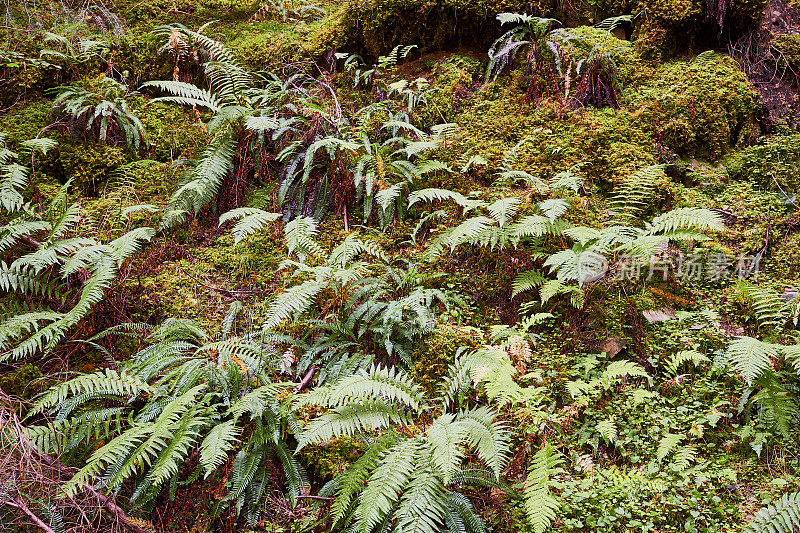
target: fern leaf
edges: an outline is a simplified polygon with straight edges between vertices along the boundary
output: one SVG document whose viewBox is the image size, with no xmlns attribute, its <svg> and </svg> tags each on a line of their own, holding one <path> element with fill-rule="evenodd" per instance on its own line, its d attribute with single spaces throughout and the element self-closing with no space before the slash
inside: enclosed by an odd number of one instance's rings
<svg viewBox="0 0 800 533">
<path fill-rule="evenodd" d="M 785 494 L 778 500 L 760 509 L 751 519 L 747 525 L 747 533 L 793 533 L 796 529 L 800 528 L 800 492 Z"/>
<path fill-rule="evenodd" d="M 777 357 L 778 353 L 776 346 L 747 336 L 743 336 L 736 339 L 729 344 L 726 354 L 728 360 L 733 366 L 735 370 L 739 372 L 747 385 L 750 386 L 763 372 L 771 367 L 772 358 Z"/>
<path fill-rule="evenodd" d="M 218 424 L 212 428 L 203 440 L 200 447 L 200 464 L 205 471 L 204 479 L 208 479 L 210 475 L 226 461 L 228 452 L 232 450 L 236 441 L 238 440 L 239 430 L 236 425 L 236 420 L 229 420 L 223 423 Z"/>
<path fill-rule="evenodd" d="M 561 501 L 550 492 L 550 477 L 556 474 L 560 471 L 559 465 L 563 462 L 560 458 L 558 452 L 548 443 L 535 454 L 530 471 L 525 482 L 524 495 L 524 505 L 526 513 L 535 533 L 544 533 L 557 518 L 557 512 L 561 505 Z"/>
</svg>

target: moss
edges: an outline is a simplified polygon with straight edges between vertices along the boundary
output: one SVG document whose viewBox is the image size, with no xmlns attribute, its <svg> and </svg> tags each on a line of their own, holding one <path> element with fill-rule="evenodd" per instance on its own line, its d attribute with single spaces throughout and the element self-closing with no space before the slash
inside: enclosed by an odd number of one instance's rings
<svg viewBox="0 0 800 533">
<path fill-rule="evenodd" d="M 555 103 L 542 102 L 537 108 L 525 103 L 523 97 L 510 85 L 491 84 L 473 96 L 473 103 L 457 119 L 463 130 L 463 138 L 453 143 L 448 153 L 455 168 L 466 163 L 461 160 L 470 155 L 481 155 L 491 162 L 487 170 L 487 178 L 499 167 L 508 151 L 516 147 L 516 156 L 511 163 L 514 170 L 525 170 L 546 179 L 576 165 L 581 165 L 577 172 L 595 180 L 596 184 L 605 187 L 624 178 L 635 169 L 652 163 L 654 159 L 652 135 L 629 118 L 624 110 L 602 109 L 568 110 Z"/>
<path fill-rule="evenodd" d="M 732 33 L 744 32 L 754 28 L 759 24 L 769 0 L 737 0 L 728 11 L 721 14 L 724 27 L 720 28 L 716 19 L 718 15 L 708 16 L 706 0 L 639 0 L 638 4 L 632 12 L 642 14 L 637 18 L 635 36 L 636 43 L 646 58 L 656 60 L 670 59 L 680 52 L 717 48 L 721 40 Z"/>
<path fill-rule="evenodd" d="M 108 181 L 115 171 L 128 161 L 126 153 L 122 148 L 76 142 L 62 139 L 57 146 L 40 158 L 39 169 L 62 183 L 72 180 L 72 185 L 82 192 L 87 196 L 95 196 L 101 185 Z"/>
<path fill-rule="evenodd" d="M 652 74 L 652 69 L 641 57 L 639 50 L 629 41 L 617 38 L 613 33 L 590 26 L 582 26 L 568 30 L 574 38 L 569 41 L 569 46 L 565 47 L 566 60 L 575 63 L 588 57 L 592 54 L 608 55 L 616 66 L 616 81 L 623 86 L 633 83 L 638 83 L 644 80 Z"/>
<path fill-rule="evenodd" d="M 361 51 L 373 57 L 384 54 L 397 45 L 418 44 L 422 52 L 452 48 L 462 43 L 487 48 L 500 31 L 499 24 L 494 20 L 497 14 L 503 12 L 526 12 L 540 15 L 553 14 L 556 3 L 549 0 L 534 2 L 518 0 L 416 0 L 344 0 L 331 15 L 335 25 L 330 34 L 332 47 Z"/>
<path fill-rule="evenodd" d="M 399 75 L 407 79 L 427 79 L 430 84 L 425 97 L 425 103 L 417 112 L 417 118 L 420 126 L 426 128 L 439 124 L 452 122 L 476 87 L 476 81 L 483 72 L 483 66 L 479 60 L 469 56 L 458 54 L 437 54 L 429 56 L 423 56 L 418 60 L 402 66 Z"/>
<path fill-rule="evenodd" d="M 456 326 L 449 324 L 439 324 L 435 332 L 425 338 L 424 342 L 412 354 L 413 365 L 412 373 L 417 382 L 423 385 L 430 392 L 434 392 L 447 372 L 448 366 L 454 363 L 456 351 L 462 347 L 477 347 L 483 339 L 475 328 Z"/>
<path fill-rule="evenodd" d="M 158 37 L 149 32 L 142 32 L 134 30 L 117 36 L 113 36 L 109 41 L 109 49 L 108 62 L 126 81 L 131 87 L 137 87 L 148 81 L 171 79 L 173 66 L 171 57 L 167 54 L 159 54 L 158 49 L 161 44 Z"/>
<path fill-rule="evenodd" d="M 364 453 L 365 449 L 363 442 L 352 438 L 339 438 L 323 444 L 307 446 L 302 451 L 300 455 L 312 471 L 321 479 L 330 479 L 345 472 L 350 465 L 354 462 Z"/>
<path fill-rule="evenodd" d="M 731 156 L 727 161 L 728 172 L 731 178 L 737 180 L 750 180 L 762 187 L 769 189 L 776 189 L 776 184 L 788 192 L 797 192 L 800 188 L 800 174 L 797 170 L 800 166 L 800 133 L 795 135 L 774 137 L 768 139 L 762 144 L 745 149 Z"/>
<path fill-rule="evenodd" d="M 51 102 L 43 100 L 32 100 L 25 105 L 15 108 L 13 113 L 8 114 L 0 119 L 0 131 L 9 135 L 9 140 L 13 142 L 18 142 L 34 138 L 48 124 L 48 115 L 52 106 Z M 49 136 L 46 132 L 41 136 Z"/>
<path fill-rule="evenodd" d="M 154 103 L 140 98 L 131 100 L 131 107 L 140 119 L 145 129 L 149 144 L 141 156 L 163 162 L 171 162 L 177 159 L 194 157 L 200 154 L 206 147 L 208 134 L 189 110 L 173 105 Z"/>
<path fill-rule="evenodd" d="M 661 66 L 656 71 L 653 78 L 628 96 L 629 104 L 634 110 L 634 124 L 650 129 L 656 135 L 658 143 L 682 156 L 706 156 L 714 161 L 736 146 L 745 146 L 755 141 L 760 131 L 758 121 L 759 97 L 733 59 L 715 54 L 698 58 L 692 61 L 674 61 Z"/>
<path fill-rule="evenodd" d="M 13 35 L 13 47 L 3 48 L 0 52 L 0 105 L 4 108 L 19 102 L 22 98 L 28 98 L 40 93 L 44 89 L 58 85 L 64 74 L 55 61 L 40 59 L 40 52 L 45 48 L 42 34 L 32 34 L 21 38 L 17 35 Z"/>
<path fill-rule="evenodd" d="M 790 67 L 796 71 L 800 69 L 800 35 L 794 34 L 793 35 L 785 34 L 776 38 L 772 45 L 782 56 L 782 60 L 786 63 L 778 66 L 785 67 Z"/>
<path fill-rule="evenodd" d="M 46 388 L 41 380 L 43 375 L 40 369 L 33 364 L 27 363 L 18 368 L 17 370 L 9 374 L 0 377 L 0 390 L 11 396 L 15 396 L 26 399 L 32 398 Z"/>
<path fill-rule="evenodd" d="M 224 39 L 226 46 L 249 67 L 256 70 L 267 69 L 284 59 L 298 59 L 304 55 L 301 33 L 295 31 L 292 25 L 274 21 L 268 22 L 257 22 L 233 25 L 222 30 L 223 33 L 229 35 L 230 39 Z"/>
</svg>

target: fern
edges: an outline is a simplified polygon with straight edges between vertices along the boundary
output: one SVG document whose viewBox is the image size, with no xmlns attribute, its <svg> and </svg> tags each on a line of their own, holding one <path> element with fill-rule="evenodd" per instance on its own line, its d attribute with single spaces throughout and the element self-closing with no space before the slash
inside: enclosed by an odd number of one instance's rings
<svg viewBox="0 0 800 533">
<path fill-rule="evenodd" d="M 218 340 L 187 320 L 170 320 L 152 330 L 130 325 L 115 328 L 89 341 L 115 334 L 147 334 L 145 346 L 124 364 L 121 372 L 110 370 L 76 377 L 49 390 L 38 399 L 30 416 L 46 413 L 54 417 L 52 423 L 32 428 L 32 437 L 41 451 L 63 452 L 73 450 L 79 444 L 96 448 L 94 452 L 66 486 L 67 493 L 73 493 L 85 483 L 95 484 L 99 479 L 108 490 L 129 491 L 134 504 L 149 508 L 163 487 L 176 484 L 183 465 L 195 451 L 199 451 L 197 474 L 204 473 L 206 479 L 218 474 L 232 461 L 233 483 L 226 498 L 234 501 L 249 523 L 257 523 L 266 493 L 267 471 L 264 466 L 272 461 L 283 468 L 289 493 L 296 497 L 307 483 L 304 471 L 281 439 L 282 430 L 297 427 L 290 410 L 278 399 L 291 384 L 269 383 L 280 354 L 254 340 L 257 336 L 252 331 L 228 338 L 233 323 L 225 326 Z M 234 316 L 242 310 L 236 305 L 228 315 Z M 111 406 L 97 408 L 98 401 Z"/>
<path fill-rule="evenodd" d="M 561 505 L 561 501 L 550 492 L 550 478 L 559 473 L 562 462 L 557 451 L 548 442 L 534 456 L 529 473 L 525 482 L 524 493 L 524 507 L 528 518 L 536 533 L 542 533 L 547 530 L 557 517 L 557 512 Z"/>
<path fill-rule="evenodd" d="M 685 436 L 680 434 L 667 433 L 659 442 L 657 450 L 657 460 L 661 462 L 672 452 L 674 451 L 685 438 Z"/>
<path fill-rule="evenodd" d="M 204 468 L 206 479 L 223 464 L 227 459 L 228 452 L 232 450 L 237 439 L 240 431 L 236 424 L 236 420 L 232 419 L 220 424 L 216 425 L 208 433 L 201 443 L 200 465 Z"/>
<path fill-rule="evenodd" d="M 675 354 L 671 359 L 667 367 L 668 374 L 674 376 L 678 374 L 679 367 L 684 364 L 690 362 L 696 367 L 703 363 L 711 362 L 710 361 L 707 356 L 694 350 L 685 350 Z"/>
<path fill-rule="evenodd" d="M 726 354 L 728 360 L 733 366 L 734 370 L 738 371 L 748 386 L 752 384 L 763 372 L 771 368 L 772 358 L 777 356 L 779 352 L 775 345 L 763 342 L 751 337 L 743 336 L 736 339 L 729 344 Z"/>
<path fill-rule="evenodd" d="M 416 436 L 409 436 L 407 431 L 385 433 L 371 443 L 362 457 L 323 490 L 325 494 L 335 494 L 330 514 L 334 527 L 368 532 L 381 531 L 388 527 L 400 531 L 436 532 L 447 524 L 463 524 L 468 531 L 481 532 L 486 528 L 466 500 L 448 488 L 454 484 L 493 484 L 508 461 L 508 431 L 488 407 L 456 412 L 444 412 Z M 299 437 L 300 446 L 346 435 L 370 435 L 374 429 L 411 423 L 398 408 L 420 416 L 424 412 L 418 386 L 405 374 L 376 367 L 358 376 L 343 378 L 332 384 L 303 395 L 298 405 L 314 404 L 333 408 L 311 420 Z M 481 475 L 461 469 L 471 452 L 492 471 L 491 475 L 481 469 Z"/>
<path fill-rule="evenodd" d="M 747 533 L 760 533 L 764 532 L 775 533 L 791 533 L 800 527 L 800 492 L 791 493 L 785 494 L 776 501 L 760 509 L 756 513 L 747 524 Z"/>
<path fill-rule="evenodd" d="M 618 216 L 617 223 L 625 224 L 633 220 L 647 207 L 657 182 L 665 177 L 663 165 L 654 165 L 637 171 L 623 184 L 615 189 L 615 194 L 610 203 L 613 213 Z"/>
<path fill-rule="evenodd" d="M 239 220 L 235 225 L 232 231 L 235 243 L 238 243 L 247 237 L 261 230 L 269 223 L 279 219 L 281 215 L 277 213 L 272 213 L 254 208 L 239 208 L 228 212 L 220 216 L 219 221 L 220 226 L 229 221 L 234 220 Z"/>
<path fill-rule="evenodd" d="M 759 328 L 777 328 L 783 326 L 788 318 L 784 315 L 785 308 L 778 294 L 773 291 L 759 287 L 745 281 L 740 281 L 737 287 L 738 293 L 744 297 L 751 306 L 758 322 Z"/>
</svg>

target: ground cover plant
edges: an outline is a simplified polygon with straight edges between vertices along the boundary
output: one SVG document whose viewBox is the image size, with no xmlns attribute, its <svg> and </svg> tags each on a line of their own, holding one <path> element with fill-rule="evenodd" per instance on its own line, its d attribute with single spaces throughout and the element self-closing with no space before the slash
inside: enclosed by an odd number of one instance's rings
<svg viewBox="0 0 800 533">
<path fill-rule="evenodd" d="M 231 0 L 10 1 L 3 13 L 0 72 L 0 523 L 2 531 L 522 533 L 800 531 L 800 240 L 796 43 L 800 35 L 800 10 L 785 1 L 530 2 Z"/>
</svg>

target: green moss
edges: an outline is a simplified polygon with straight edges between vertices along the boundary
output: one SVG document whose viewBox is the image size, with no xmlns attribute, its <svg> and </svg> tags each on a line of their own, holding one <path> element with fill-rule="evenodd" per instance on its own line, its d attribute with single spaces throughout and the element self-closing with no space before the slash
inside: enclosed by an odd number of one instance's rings
<svg viewBox="0 0 800 533">
<path fill-rule="evenodd" d="M 365 450 L 364 442 L 351 438 L 341 438 L 319 445 L 313 445 L 305 447 L 300 454 L 302 458 L 313 472 L 321 479 L 330 479 L 345 472 L 349 466 L 359 458 Z"/>
<path fill-rule="evenodd" d="M 787 35 L 780 35 L 771 45 L 780 52 L 785 63 L 779 66 L 783 67 L 789 67 L 795 70 L 800 69 L 800 35 Z"/>
<path fill-rule="evenodd" d="M 658 68 L 652 79 L 628 95 L 629 104 L 633 109 L 634 124 L 650 129 L 655 135 L 658 143 L 682 156 L 702 156 L 717 159 L 736 146 L 745 146 L 755 141 L 759 133 L 758 119 L 759 97 L 733 59 L 715 54 L 699 57 L 692 61 L 674 61 Z"/>
<path fill-rule="evenodd" d="M 108 60 L 116 72 L 120 73 L 130 85 L 135 88 L 148 81 L 171 79 L 173 66 L 171 56 L 167 54 L 159 54 L 158 49 L 163 43 L 159 42 L 159 38 L 151 33 L 134 30 L 117 36 L 112 36 L 109 40 L 109 53 Z"/>
<path fill-rule="evenodd" d="M 51 102 L 43 100 L 33 100 L 23 106 L 20 106 L 14 109 L 14 112 L 0 118 L 0 130 L 9 135 L 9 140 L 13 142 L 18 142 L 34 138 L 48 124 L 48 115 L 52 106 Z M 43 133 L 42 136 L 49 136 L 49 133 Z"/>
<path fill-rule="evenodd" d="M 613 33 L 590 26 L 581 26 L 568 30 L 573 37 L 565 48 L 566 62 L 576 63 L 589 57 L 593 54 L 606 55 L 613 61 L 616 67 L 616 81 L 624 87 L 631 83 L 638 83 L 644 80 L 652 74 L 652 68 L 642 59 L 639 51 L 631 42 L 616 37 Z"/>
<path fill-rule="evenodd" d="M 800 166 L 800 133 L 795 135 L 774 137 L 768 139 L 762 144 L 745 149 L 731 156 L 727 161 L 728 172 L 731 178 L 737 180 L 750 180 L 762 187 L 769 189 L 775 189 L 776 185 L 788 191 L 797 192 L 800 188 L 800 174 L 797 170 Z"/>
<path fill-rule="evenodd" d="M 462 347 L 476 347 L 481 343 L 482 339 L 478 331 L 473 328 L 456 326 L 449 324 L 439 324 L 435 332 L 427 336 L 422 344 L 415 351 L 412 355 L 414 365 L 412 372 L 414 378 L 428 390 L 433 393 L 441 383 L 442 378 L 447 372 L 448 366 L 454 363 L 456 351 Z"/>
<path fill-rule="evenodd" d="M 476 93 L 471 106 L 462 113 L 457 120 L 463 131 L 461 139 L 453 143 L 448 153 L 456 167 L 467 162 L 461 160 L 472 155 L 479 155 L 488 159 L 487 179 L 498 169 L 508 151 L 516 147 L 516 155 L 511 162 L 514 170 L 525 170 L 545 179 L 581 163 L 579 173 L 596 180 L 597 184 L 605 187 L 625 177 L 635 169 L 653 163 L 654 157 L 652 134 L 630 119 L 624 110 L 602 109 L 587 109 L 572 111 L 552 102 L 542 102 L 537 108 L 525 103 L 523 95 L 515 90 L 513 84 L 494 83 Z"/>
<path fill-rule="evenodd" d="M 171 162 L 177 159 L 194 157 L 200 154 L 206 147 L 208 136 L 206 131 L 189 110 L 178 106 L 151 102 L 143 99 L 132 99 L 131 104 L 132 109 L 140 119 L 145 129 L 149 145 L 141 156 L 163 162 Z"/>
<path fill-rule="evenodd" d="M 28 363 L 23 365 L 13 372 L 0 377 L 0 390 L 11 396 L 15 396 L 26 399 L 31 399 L 45 388 L 44 384 L 40 381 L 43 375 L 40 369 L 32 364 Z"/>
<path fill-rule="evenodd" d="M 731 31 L 742 32 L 755 28 L 761 20 L 768 0 L 737 0 L 722 16 L 723 28 L 719 27 L 715 16 L 707 16 L 706 0 L 639 0 L 638 4 L 632 12 L 641 14 L 636 18 L 635 42 L 646 58 L 656 60 L 672 58 L 679 52 L 708 49 L 718 44 L 723 34 Z"/>
<path fill-rule="evenodd" d="M 540 15 L 553 14 L 556 3 L 549 0 L 534 2 L 518 0 L 411 0 L 344 0 L 331 16 L 336 25 L 330 36 L 334 40 L 330 44 L 335 47 L 361 51 L 373 57 L 384 54 L 398 44 L 418 44 L 422 52 L 452 48 L 459 44 L 470 44 L 486 48 L 500 32 L 499 24 L 494 20 L 499 12 L 526 12 Z"/>
<path fill-rule="evenodd" d="M 125 151 L 121 148 L 95 144 L 75 143 L 62 139 L 57 146 L 40 158 L 39 169 L 62 183 L 72 180 L 72 185 L 89 197 L 96 195 L 100 186 L 106 182 L 127 160 Z"/>
</svg>

